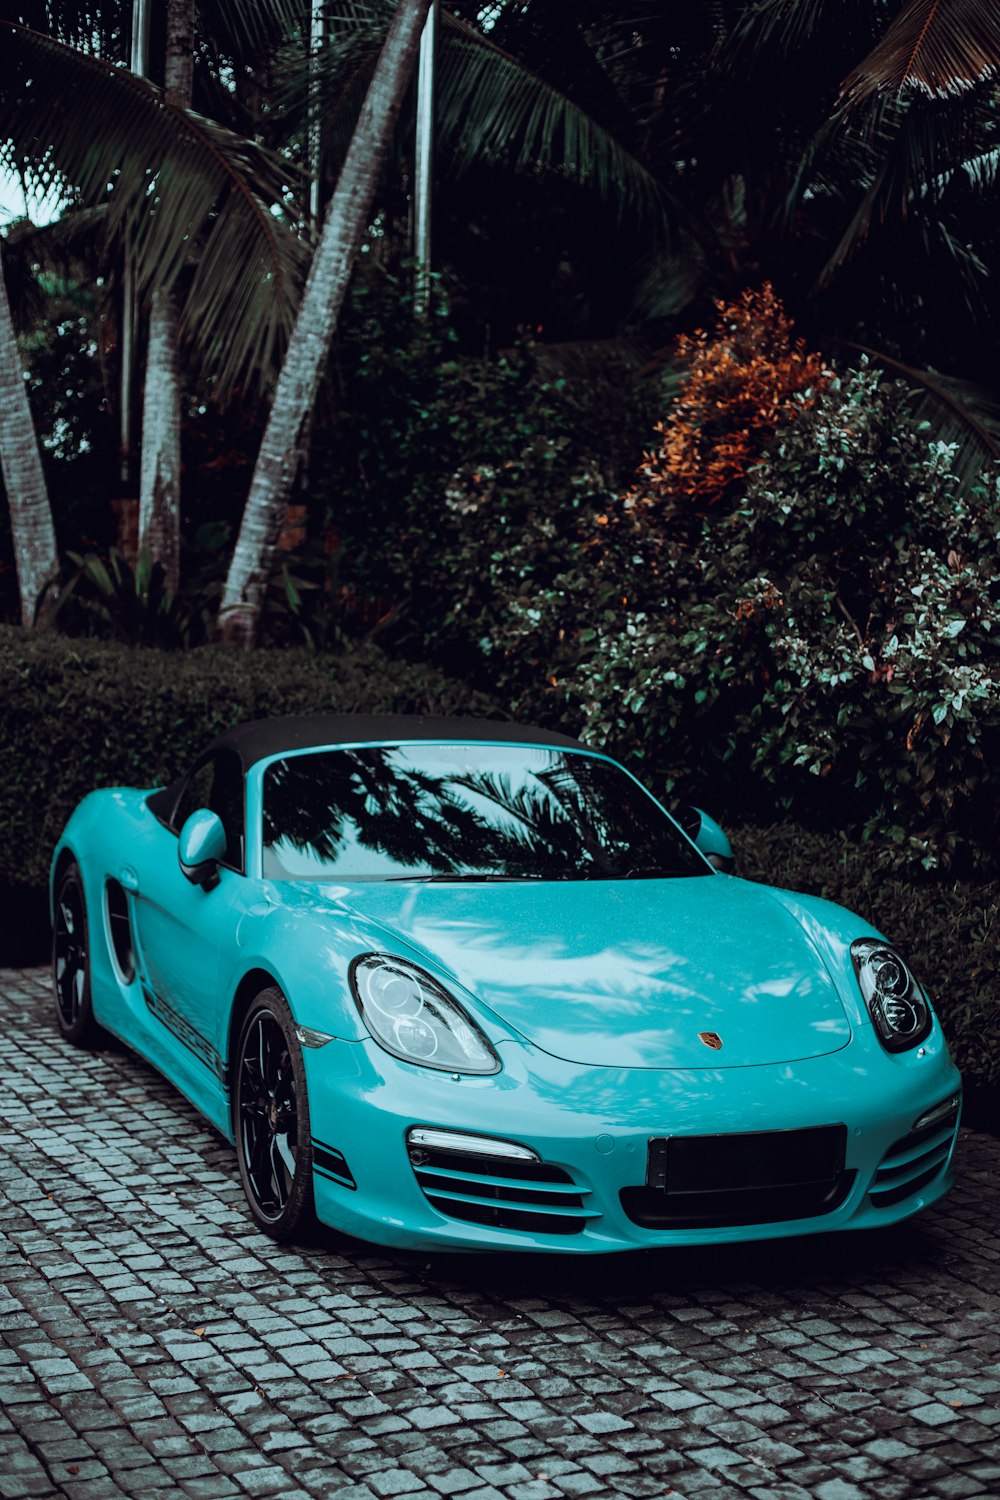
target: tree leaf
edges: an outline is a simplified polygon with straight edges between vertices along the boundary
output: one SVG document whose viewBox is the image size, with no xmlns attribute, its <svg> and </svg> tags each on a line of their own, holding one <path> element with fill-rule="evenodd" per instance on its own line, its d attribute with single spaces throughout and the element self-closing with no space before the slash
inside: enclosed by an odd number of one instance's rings
<svg viewBox="0 0 1000 1500">
<path fill-rule="evenodd" d="M 294 230 L 300 174 L 290 161 L 198 114 L 167 103 L 158 87 L 126 70 L 22 27 L 0 22 L 0 162 L 88 209 L 104 209 L 104 234 L 131 258 L 142 296 L 183 282 L 190 262 L 197 263 L 186 302 L 182 301 L 182 329 L 197 347 L 207 371 L 215 375 L 222 395 L 240 381 L 252 386 L 269 378 L 268 360 L 283 347 L 295 315 L 308 248 Z"/>
<path fill-rule="evenodd" d="M 1000 67 L 1000 10 L 994 0 L 909 0 L 887 29 L 879 44 L 844 78 L 841 98 L 856 104 L 877 93 L 911 87 L 937 98 L 966 90 L 994 75 Z"/>
</svg>

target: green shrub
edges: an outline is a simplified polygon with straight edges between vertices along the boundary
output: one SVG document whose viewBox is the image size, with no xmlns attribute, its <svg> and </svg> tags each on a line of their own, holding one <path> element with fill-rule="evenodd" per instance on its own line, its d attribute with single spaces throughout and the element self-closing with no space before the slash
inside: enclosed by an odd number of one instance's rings
<svg viewBox="0 0 1000 1500">
<path fill-rule="evenodd" d="M 643 500 L 616 501 L 593 475 L 578 474 L 542 504 L 515 514 L 502 491 L 478 497 L 467 481 L 462 501 L 471 513 L 466 558 L 479 596 L 461 579 L 452 587 L 453 608 L 481 644 L 482 678 L 518 716 L 560 722 L 588 740 L 640 760 L 654 789 L 709 798 L 725 815 L 765 820 L 784 809 L 801 821 L 900 844 L 914 866 L 996 873 L 1000 800 L 1000 547 L 995 492 L 957 493 L 949 449 L 931 441 L 914 417 L 906 388 L 866 367 L 841 375 L 787 420 L 731 510 L 691 520 L 678 532 Z"/>
<path fill-rule="evenodd" d="M 111 785 L 154 786 L 177 776 L 212 736 L 236 721 L 270 715 L 325 711 L 390 712 L 495 715 L 497 710 L 481 694 L 471 693 L 435 669 L 394 662 L 373 645 L 324 657 L 304 650 L 242 654 L 220 647 L 205 647 L 186 653 L 169 653 L 0 626 L 0 889 L 44 887 L 53 847 L 73 807 L 90 789 Z"/>
<path fill-rule="evenodd" d="M 393 623 L 381 637 L 422 660 L 430 653 L 451 670 L 477 673 L 488 688 L 492 667 L 483 665 L 484 643 L 524 581 L 520 572 L 502 567 L 506 550 L 513 547 L 519 569 L 531 551 L 531 573 L 546 581 L 571 564 L 562 546 L 560 513 L 591 488 L 628 485 L 661 402 L 659 380 L 637 377 L 638 357 L 607 347 L 557 363 L 558 355 L 525 341 L 494 359 L 463 358 L 445 300 L 436 300 L 432 318 L 414 321 L 409 302 L 391 276 L 372 267 L 352 293 L 342 335 L 358 353 L 350 378 L 330 382 L 329 407 L 314 433 L 311 498 L 314 515 L 322 505 L 340 546 L 338 574 L 346 633 L 383 615 Z"/>
</svg>

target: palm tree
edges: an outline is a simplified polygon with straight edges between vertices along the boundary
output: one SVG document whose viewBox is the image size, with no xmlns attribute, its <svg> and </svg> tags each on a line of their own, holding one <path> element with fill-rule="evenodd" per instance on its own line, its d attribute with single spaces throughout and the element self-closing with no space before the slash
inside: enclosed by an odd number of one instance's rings
<svg viewBox="0 0 1000 1500">
<path fill-rule="evenodd" d="M 189 53 L 179 79 L 175 62 L 169 93 L 105 59 L 16 23 L 0 22 L 0 161 L 39 188 L 60 189 L 71 205 L 61 238 L 75 218 L 91 237 L 96 217 L 103 226 L 104 258 L 113 246 L 126 246 L 139 291 L 151 304 L 152 371 L 147 385 L 146 494 L 145 534 L 174 577 L 177 556 L 178 412 L 177 380 L 166 372 L 176 364 L 178 336 L 196 355 L 220 398 L 237 387 L 250 391 L 267 383 L 291 328 L 307 249 L 298 233 L 294 212 L 301 181 L 290 161 L 188 108 L 190 51 L 183 39 L 173 46 L 174 55 Z M 26 558 L 37 556 L 36 539 L 22 534 L 27 518 L 37 514 L 37 484 L 19 493 L 26 469 L 16 466 L 7 483 L 17 553 Z M 33 571 L 22 581 L 22 616 L 31 619 L 35 605 Z M 74 39 L 92 41 L 97 32 L 82 24 L 63 28 Z M 173 34 L 187 30 L 183 1 L 173 7 Z M 52 539 L 41 581 L 54 573 L 55 543 Z M 18 452 L 25 451 L 21 439 L 10 439 Z"/>
<path fill-rule="evenodd" d="M 124 246 L 136 271 L 138 296 L 148 301 L 159 288 L 173 288 L 180 296 L 180 335 L 219 395 L 267 387 L 294 321 L 308 249 L 298 232 L 305 181 L 297 166 L 286 156 L 166 96 L 164 89 L 116 64 L 29 28 L 4 21 L 0 23 L 0 161 L 42 188 L 61 188 L 71 205 L 102 210 L 105 253 Z"/>
<path fill-rule="evenodd" d="M 22 362 L 16 340 L 0 253 L 0 464 L 9 504 L 23 625 L 32 626 L 40 613 L 45 592 L 57 579 L 59 570 L 54 527 L 36 435 L 22 375 Z"/>
<path fill-rule="evenodd" d="M 372 206 L 394 127 L 413 68 L 430 0 L 399 0 L 352 137 L 328 212 L 274 396 L 221 603 L 218 626 L 220 638 L 248 650 L 254 643 L 277 533 L 299 461 L 302 430 L 311 413 L 357 253 L 370 222 Z"/>
<path fill-rule="evenodd" d="M 302 218 L 288 218 L 291 163 L 284 158 L 285 185 L 276 181 L 277 158 L 191 109 L 192 0 L 170 0 L 165 90 L 113 66 L 122 45 L 112 30 L 99 38 L 106 55 L 98 59 L 80 50 L 100 33 L 89 25 L 84 8 L 65 0 L 50 13 L 60 38 L 46 37 L 21 24 L 4 27 L 6 44 L 0 62 L 0 135 L 9 134 L 7 157 L 42 183 L 63 182 L 79 204 L 100 204 L 107 222 L 107 239 L 125 245 L 150 308 L 142 463 L 141 538 L 176 583 L 178 480 L 177 335 L 198 351 L 218 397 L 237 386 L 266 385 L 292 320 L 305 244 L 295 233 Z M 274 141 L 303 132 L 295 113 L 323 107 L 329 117 L 324 137 L 336 164 L 338 143 L 348 138 L 356 89 L 339 87 L 330 101 L 331 70 L 321 71 L 319 87 L 309 87 L 314 57 L 303 66 L 302 20 L 295 0 L 234 0 L 232 7 L 211 13 L 213 41 L 238 80 L 247 76 L 263 54 L 284 55 L 286 77 L 299 72 L 298 104 L 280 117 Z M 505 129 L 533 139 L 532 152 L 577 176 L 590 170 L 605 194 L 644 176 L 610 137 L 593 129 L 571 102 L 531 79 Z M 474 33 L 451 21 L 460 42 L 459 95 L 466 110 L 480 74 L 467 66 L 481 52 L 501 91 L 510 95 L 518 67 Z M 385 6 L 346 15 L 338 35 L 350 41 L 353 60 L 373 50 L 385 21 Z M 243 128 L 266 122 L 247 118 L 239 98 L 203 73 L 200 90 L 214 108 Z M 222 169 L 211 188 L 206 181 L 213 153 Z M 195 270 L 186 269 L 191 243 L 199 249 Z M 98 138 L 87 128 L 92 118 L 102 120 Z M 178 314 L 175 299 L 186 288 L 187 296 Z M 268 198 L 285 212 L 275 220 Z M 558 143 L 559 121 L 569 122 Z"/>
</svg>

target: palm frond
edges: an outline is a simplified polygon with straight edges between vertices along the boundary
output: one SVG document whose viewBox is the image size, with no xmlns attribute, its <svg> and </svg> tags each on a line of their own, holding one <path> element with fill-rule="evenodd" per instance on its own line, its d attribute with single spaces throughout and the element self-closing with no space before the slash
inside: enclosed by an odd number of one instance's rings
<svg viewBox="0 0 1000 1500">
<path fill-rule="evenodd" d="M 310 0 L 210 0 L 201 0 L 199 7 L 199 34 L 212 38 L 214 45 L 233 59 L 248 58 L 259 61 L 260 57 L 269 55 L 291 36 L 303 39 L 308 36 L 310 20 Z"/>
<path fill-rule="evenodd" d="M 844 0 L 759 0 L 743 9 L 728 37 L 719 40 L 722 50 L 745 57 L 749 51 L 762 52 L 773 48 L 782 54 L 793 54 L 810 44 L 832 24 L 839 30 L 844 26 Z"/>
<path fill-rule="evenodd" d="M 774 229 L 782 235 L 792 232 L 805 201 L 821 198 L 836 199 L 841 196 L 844 177 L 853 182 L 863 181 L 870 162 L 870 156 L 858 134 L 844 131 L 841 118 L 834 116 L 823 120 L 802 146 L 797 159 L 792 164 L 782 194 L 776 198 L 772 222 Z"/>
<path fill-rule="evenodd" d="M 276 350 L 289 335 L 308 249 L 293 231 L 283 207 L 301 187 L 294 167 L 283 158 L 197 114 L 167 103 L 155 86 L 127 71 L 18 26 L 0 24 L 0 158 L 42 189 L 59 188 L 79 206 L 104 209 L 107 237 L 127 247 L 141 294 L 176 285 L 190 260 L 201 256 L 183 323 L 209 369 L 218 375 L 221 395 L 237 380 L 255 383 L 270 373 L 259 362 L 263 350 Z"/>
<path fill-rule="evenodd" d="M 712 273 L 710 267 L 695 245 L 686 245 L 681 253 L 672 256 L 662 255 L 646 258 L 645 264 L 639 266 L 629 311 L 631 316 L 642 321 L 658 321 L 676 318 L 694 304 L 706 297 L 712 285 Z"/>
<path fill-rule="evenodd" d="M 247 254 L 247 245 L 256 239 L 256 205 L 239 195 L 232 195 L 215 217 L 197 259 L 194 273 L 181 308 L 180 331 L 182 338 L 197 349 L 200 360 L 222 396 L 237 388 L 253 390 L 277 370 L 299 306 L 307 246 L 285 225 L 276 220 L 271 231 L 275 238 L 273 254 Z"/>
<path fill-rule="evenodd" d="M 969 114 L 955 100 L 928 107 L 889 93 L 870 99 L 865 118 L 853 111 L 841 110 L 838 119 L 854 154 L 855 178 L 861 190 L 840 238 L 819 276 L 819 285 L 827 285 L 836 271 L 847 261 L 867 235 L 872 223 L 910 214 L 937 201 L 955 172 L 969 158 L 970 142 L 975 139 Z"/>
<path fill-rule="evenodd" d="M 914 88 L 935 98 L 965 91 L 994 75 L 1000 67 L 1000 10 L 994 0 L 909 0 L 874 49 L 847 75 L 842 86 L 842 99 L 855 105 L 879 93 Z"/>
<path fill-rule="evenodd" d="M 1000 171 L 1000 148 L 995 148 L 974 154 L 940 175 L 936 181 L 935 188 L 939 194 L 954 183 L 964 180 L 977 192 L 991 192 L 995 189 Z"/>
<path fill-rule="evenodd" d="M 343 160 L 387 31 L 391 8 L 381 2 L 348 4 L 341 0 L 336 12 L 327 16 L 326 42 L 319 56 L 311 56 L 301 47 L 289 47 L 275 59 L 275 113 L 280 133 L 287 139 L 305 135 L 314 118 L 322 118 L 324 170 L 330 178 L 335 178 Z"/>
<path fill-rule="evenodd" d="M 592 190 L 622 213 L 633 212 L 654 232 L 665 238 L 671 214 L 671 197 L 652 173 L 608 131 L 569 98 L 529 70 L 475 28 L 444 11 L 439 44 L 435 148 L 458 174 L 480 164 L 502 162 L 527 174 L 555 175 Z M 311 67 L 300 55 L 285 58 L 277 102 L 289 130 L 305 130 L 309 99 L 323 117 L 325 170 L 335 174 L 393 11 L 387 0 L 342 0 L 328 17 L 327 43 L 320 60 Z"/>
<path fill-rule="evenodd" d="M 666 239 L 675 204 L 666 189 L 630 151 L 567 96 L 530 71 L 472 27 L 445 12 L 439 75 L 438 114 L 438 143 L 458 172 L 478 162 L 505 162 L 524 172 L 551 173 L 592 189 L 604 200 L 616 204 L 619 214 L 634 213 Z"/>
</svg>

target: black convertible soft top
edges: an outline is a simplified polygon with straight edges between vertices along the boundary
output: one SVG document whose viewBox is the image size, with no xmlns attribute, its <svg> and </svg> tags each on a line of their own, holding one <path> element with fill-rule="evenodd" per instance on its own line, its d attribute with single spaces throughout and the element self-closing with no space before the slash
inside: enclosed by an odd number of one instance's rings
<svg viewBox="0 0 1000 1500">
<path fill-rule="evenodd" d="M 228 729 L 214 740 L 205 753 L 224 748 L 236 751 L 245 771 L 257 761 L 285 751 L 337 745 L 421 740 L 466 743 L 484 741 L 545 745 L 582 750 L 588 749 L 581 742 L 559 733 L 500 720 L 414 715 L 368 715 L 343 713 L 275 717 L 245 722 Z"/>
<path fill-rule="evenodd" d="M 460 743 L 482 742 L 523 743 L 587 751 L 583 743 L 553 731 L 497 720 L 410 715 L 369 715 L 344 713 L 275 717 L 243 722 L 216 736 L 194 763 L 195 767 L 216 751 L 227 750 L 238 755 L 244 775 L 255 762 L 286 751 L 354 744 L 389 743 L 419 740 Z M 170 826 L 187 778 L 187 771 L 167 786 L 151 792 L 146 804 L 160 821 Z"/>
</svg>

